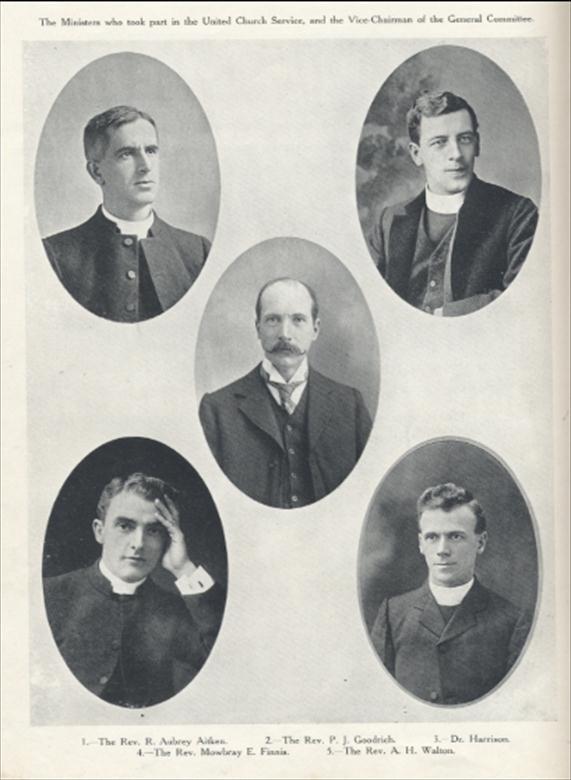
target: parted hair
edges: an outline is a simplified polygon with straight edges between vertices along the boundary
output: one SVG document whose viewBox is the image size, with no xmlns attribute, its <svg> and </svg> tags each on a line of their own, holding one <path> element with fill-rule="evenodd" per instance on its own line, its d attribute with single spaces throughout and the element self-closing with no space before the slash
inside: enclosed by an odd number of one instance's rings
<svg viewBox="0 0 571 780">
<path fill-rule="evenodd" d="M 424 91 L 417 98 L 415 102 L 406 114 L 408 133 L 411 141 L 418 144 L 420 139 L 420 126 L 422 117 L 434 117 L 466 109 L 471 117 L 474 132 L 478 132 L 478 120 L 474 110 L 465 99 L 449 91 L 437 92 Z"/>
<path fill-rule="evenodd" d="M 97 505 L 97 518 L 104 523 L 110 503 L 115 496 L 122 492 L 132 492 L 152 502 L 156 499 L 164 500 L 166 494 L 178 507 L 179 501 L 179 493 L 175 488 L 161 479 L 148 476 L 140 472 L 136 472 L 126 477 L 115 477 L 104 487 Z"/>
<path fill-rule="evenodd" d="M 441 509 L 444 511 L 450 511 L 457 507 L 467 505 L 472 511 L 476 520 L 475 533 L 480 534 L 484 532 L 487 527 L 487 523 L 485 515 L 481 506 L 470 491 L 453 483 L 444 483 L 426 489 L 421 495 L 417 502 L 417 520 L 420 524 L 420 519 L 423 512 L 428 509 Z"/>
<path fill-rule="evenodd" d="M 85 157 L 89 161 L 98 162 L 105 153 L 109 140 L 109 131 L 127 123 L 142 119 L 147 121 L 157 130 L 155 120 L 147 113 L 131 106 L 121 105 L 111 108 L 91 118 L 84 129 L 83 141 Z"/>
</svg>

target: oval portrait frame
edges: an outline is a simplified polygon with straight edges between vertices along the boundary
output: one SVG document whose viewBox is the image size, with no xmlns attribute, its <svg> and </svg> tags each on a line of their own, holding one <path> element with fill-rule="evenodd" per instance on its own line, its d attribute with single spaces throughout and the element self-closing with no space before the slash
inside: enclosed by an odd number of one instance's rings
<svg viewBox="0 0 571 780">
<path fill-rule="evenodd" d="M 57 493 L 44 534 L 42 576 L 44 581 L 44 605 L 47 622 L 62 660 L 78 683 L 89 692 L 112 705 L 136 710 L 156 706 L 182 693 L 206 665 L 221 627 L 226 600 L 228 569 L 227 547 L 222 523 L 208 487 L 188 460 L 168 446 L 156 440 L 139 437 L 124 437 L 106 442 L 90 452 L 74 467 Z M 209 627 L 208 652 L 195 667 L 185 658 L 161 658 L 163 673 L 164 662 L 171 662 L 172 688 L 167 695 L 148 704 L 126 704 L 105 699 L 101 691 L 94 690 L 101 682 L 99 664 L 108 665 L 108 651 L 120 642 L 115 638 L 108 648 L 106 643 L 91 641 L 89 632 L 81 634 L 81 626 L 85 624 L 87 614 L 98 620 L 101 610 L 107 615 L 105 628 L 101 624 L 91 629 L 111 642 L 114 621 L 110 600 L 111 588 L 100 572 L 98 561 L 101 555 L 101 542 L 96 541 L 92 524 L 97 513 L 97 504 L 105 486 L 117 477 L 124 479 L 135 473 L 164 480 L 172 491 L 180 511 L 180 527 L 185 538 L 189 558 L 213 578 L 214 585 L 202 595 L 189 597 L 203 599 L 198 610 L 204 610 L 216 628 Z M 146 576 L 152 582 L 142 597 L 141 608 L 146 620 L 156 620 L 156 615 L 150 609 L 156 602 L 165 606 L 163 613 L 168 619 L 169 610 L 180 617 L 182 597 L 174 582 L 174 576 L 162 567 L 160 557 L 155 569 Z M 85 657 L 78 658 L 77 647 L 94 644 L 90 668 L 84 667 Z M 63 596 L 77 595 L 81 603 L 68 603 L 62 614 Z M 154 662 L 141 661 L 141 669 L 146 669 L 145 663 L 155 663 L 159 651 L 151 647 L 148 658 L 154 658 Z M 190 622 L 196 628 L 195 611 L 190 609 Z M 149 634 L 158 636 L 156 627 Z"/>
<path fill-rule="evenodd" d="M 411 448 L 394 463 L 380 481 L 369 504 L 360 535 L 357 570 L 358 596 L 362 622 L 372 650 L 389 679 L 405 693 L 422 703 L 443 709 L 471 706 L 495 694 L 516 671 L 530 644 L 539 612 L 542 589 L 542 558 L 537 521 L 525 492 L 510 468 L 496 453 L 479 443 L 463 437 L 438 437 L 420 443 Z M 427 581 L 427 566 L 418 548 L 416 501 L 427 487 L 451 482 L 470 491 L 481 506 L 488 521 L 488 544 L 476 567 L 476 576 L 483 586 L 508 600 L 529 618 L 529 630 L 515 662 L 493 687 L 469 700 L 452 703 L 433 701 L 419 696 L 398 681 L 387 668 L 373 642 L 371 634 L 381 605 L 387 599 L 417 590 Z M 509 548 L 511 555 L 509 577 L 501 553 Z"/>
<path fill-rule="evenodd" d="M 487 55 L 468 46 L 446 44 L 433 46 L 416 52 L 395 68 L 378 90 L 367 112 L 358 144 L 356 164 L 356 196 L 358 216 L 369 253 L 376 264 L 380 262 L 379 251 L 383 251 L 383 263 L 392 264 L 391 279 L 384 279 L 391 290 L 408 303 L 397 267 L 412 261 L 407 244 L 407 256 L 400 258 L 395 250 L 397 242 L 390 242 L 387 234 L 389 213 L 406 215 L 425 185 L 424 173 L 410 158 L 406 115 L 417 97 L 424 91 L 449 91 L 466 99 L 475 111 L 479 123 L 480 153 L 476 160 L 475 172 L 481 182 L 497 185 L 532 201 L 528 208 L 529 226 L 525 235 L 534 231 L 532 204 L 540 207 L 542 187 L 542 170 L 539 142 L 533 119 L 522 93 L 510 75 Z M 469 313 L 494 302 L 493 298 L 480 301 L 474 308 L 450 310 L 450 316 Z M 478 224 L 474 233 L 485 234 L 485 225 Z M 489 99 L 491 88 L 495 99 Z M 474 238 L 468 244 L 475 248 Z M 402 235 L 397 244 L 403 246 Z M 390 274 L 386 268 L 381 275 Z M 381 215 L 385 220 L 381 229 Z"/>
<path fill-rule="evenodd" d="M 198 333 L 194 375 L 197 400 L 234 382 L 252 370 L 264 357 L 256 334 L 255 307 L 259 291 L 268 281 L 285 277 L 297 279 L 313 288 L 319 302 L 319 317 L 321 325 L 318 338 L 311 347 L 310 365 L 332 381 L 359 389 L 372 422 L 376 415 L 379 396 L 380 374 L 379 344 L 375 324 L 363 293 L 348 268 L 331 252 L 315 242 L 297 237 L 274 237 L 252 246 L 231 263 L 218 280 L 205 306 Z M 353 466 L 342 481 L 353 471 Z"/>
<path fill-rule="evenodd" d="M 177 235 L 186 253 L 193 254 L 192 268 L 185 256 L 182 270 L 173 264 L 174 290 L 163 307 L 163 312 L 183 298 L 199 273 L 215 234 L 220 206 L 220 174 L 217 150 L 211 126 L 199 100 L 185 80 L 169 66 L 150 55 L 125 51 L 105 55 L 90 62 L 74 74 L 60 90 L 46 117 L 37 148 L 34 176 L 35 211 L 40 236 L 45 239 L 80 226 L 93 216 L 101 202 L 101 190 L 88 174 L 83 146 L 83 129 L 91 118 L 115 106 L 132 106 L 150 115 L 156 124 L 160 147 L 160 185 L 153 206 L 158 216 L 171 230 L 169 241 L 174 240 L 172 227 L 184 232 Z M 99 316 L 116 321 L 123 321 L 95 310 L 83 291 L 76 292 L 71 281 L 62 282 L 65 277 L 59 264 L 47 253 L 62 284 L 78 303 Z M 64 194 L 54 198 L 54 182 L 65 183 Z"/>
</svg>

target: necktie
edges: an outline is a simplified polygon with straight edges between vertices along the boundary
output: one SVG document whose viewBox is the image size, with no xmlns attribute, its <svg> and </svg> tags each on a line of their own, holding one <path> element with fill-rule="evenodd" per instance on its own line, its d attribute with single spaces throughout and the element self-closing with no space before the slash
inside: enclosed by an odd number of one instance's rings
<svg viewBox="0 0 571 780">
<path fill-rule="evenodd" d="M 295 405 L 293 402 L 291 397 L 293 392 L 296 388 L 304 383 L 303 381 L 284 383 L 267 380 L 268 385 L 275 388 L 279 393 L 281 405 L 290 416 L 295 410 Z"/>
</svg>

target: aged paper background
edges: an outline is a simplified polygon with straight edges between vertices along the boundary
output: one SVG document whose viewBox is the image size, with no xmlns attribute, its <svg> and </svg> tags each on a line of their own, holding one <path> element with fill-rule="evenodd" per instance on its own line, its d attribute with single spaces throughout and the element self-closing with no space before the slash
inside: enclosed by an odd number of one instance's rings
<svg viewBox="0 0 571 780">
<path fill-rule="evenodd" d="M 3 777 L 43 777 L 566 777 L 568 693 L 568 336 L 568 6 L 562 3 L 417 4 L 409 3 L 174 3 L 168 4 L 4 3 L 2 22 L 2 232 L 4 397 L 3 584 Z M 448 43 L 468 46 L 492 58 L 516 83 L 528 106 L 538 134 L 543 173 L 540 223 L 531 253 L 516 284 L 493 305 L 467 318 L 430 321 L 389 293 L 374 269 L 360 230 L 355 201 L 355 157 L 363 120 L 380 85 L 403 60 L 427 46 Z M 189 460 L 209 486 L 224 525 L 230 565 L 229 594 L 223 629 L 208 663 L 190 687 L 170 701 L 142 713 L 109 706 L 82 689 L 66 669 L 52 641 L 43 610 L 40 579 L 43 536 L 54 497 L 74 466 L 96 446 L 119 436 L 147 436 L 167 444 Z M 80 68 L 102 55 L 129 50 L 155 57 L 186 79 L 211 123 L 221 169 L 221 206 L 212 254 L 192 293 L 159 319 L 136 326 L 121 326 L 89 316 L 63 292 L 42 251 L 35 214 L 33 183 L 35 156 L 44 121 L 59 92 Z M 229 484 L 212 459 L 198 421 L 195 376 L 196 340 L 205 304 L 224 270 L 248 248 L 275 236 L 295 236 L 319 243 L 344 263 L 362 289 L 377 329 L 381 364 L 380 398 L 371 440 L 355 472 L 333 495 L 304 510 L 284 514 L 252 503 Z M 452 711 L 419 702 L 396 687 L 370 649 L 359 609 L 356 578 L 358 542 L 368 505 L 381 478 L 406 451 L 425 440 L 451 435 L 482 444 L 506 463 L 531 505 L 539 538 L 541 594 L 532 638 L 516 672 L 490 697 Z M 201 736 L 225 739 L 241 758 L 140 755 L 130 740 L 193 739 Z M 477 16 L 531 16 L 528 23 L 439 24 L 351 24 L 347 16 Z M 306 25 L 150 26 L 150 20 L 239 16 L 302 17 Z M 383 756 L 329 753 L 327 747 L 356 736 L 390 735 L 404 750 Z M 41 17 L 145 19 L 144 27 L 42 26 Z M 423 754 L 422 746 L 454 734 L 466 740 L 451 754 Z M 288 744 L 289 755 L 259 756 L 261 745 L 284 746 L 283 735 L 302 741 Z M 504 742 L 470 743 L 469 734 L 509 739 Z M 51 182 L 55 199 L 63 182 Z M 325 14 L 324 25 L 308 24 Z M 331 24 L 333 13 L 345 23 Z"/>
</svg>

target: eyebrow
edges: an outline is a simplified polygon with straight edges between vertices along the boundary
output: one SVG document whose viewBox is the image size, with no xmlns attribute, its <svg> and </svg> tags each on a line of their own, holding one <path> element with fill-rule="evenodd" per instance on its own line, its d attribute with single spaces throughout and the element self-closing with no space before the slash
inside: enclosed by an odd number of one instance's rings
<svg viewBox="0 0 571 780">
<path fill-rule="evenodd" d="M 125 152 L 133 152 L 140 148 L 144 148 L 145 150 L 152 149 L 157 149 L 159 148 L 157 143 L 153 143 L 151 144 L 146 144 L 141 146 L 141 147 L 133 145 L 126 145 L 117 149 L 114 153 L 116 156 Z"/>
</svg>

